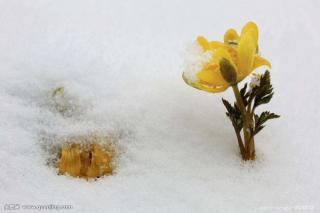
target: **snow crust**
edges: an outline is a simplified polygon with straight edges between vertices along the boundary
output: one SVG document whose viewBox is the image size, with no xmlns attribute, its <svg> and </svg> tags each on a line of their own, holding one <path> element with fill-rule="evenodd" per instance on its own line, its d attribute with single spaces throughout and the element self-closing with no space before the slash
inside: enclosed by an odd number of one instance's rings
<svg viewBox="0 0 320 213">
<path fill-rule="evenodd" d="M 319 142 L 320 135 L 319 36 L 320 32 L 319 19 L 320 2 L 316 0 L 252 1 L 211 0 L 197 1 L 167 0 L 162 1 L 132 0 L 123 1 L 77 0 L 64 1 L 48 0 L 35 1 L 1 0 L 0 7 L 0 208 L 9 203 L 40 205 L 55 204 L 72 205 L 73 209 L 63 210 L 59 212 L 173 212 L 211 212 L 299 212 L 301 207 L 307 207 L 314 212 L 319 212 L 320 197 Z M 211 40 L 222 40 L 224 31 L 230 27 L 239 29 L 249 20 L 255 21 L 260 27 L 259 47 L 263 57 L 269 59 L 273 66 L 271 73 L 275 94 L 271 104 L 260 110 L 268 110 L 280 114 L 281 118 L 272 122 L 256 137 L 257 161 L 253 163 L 244 163 L 240 159 L 236 138 L 221 101 L 222 96 L 231 101 L 235 98 L 230 90 L 217 94 L 203 92 L 187 86 L 181 78 L 185 57 L 186 48 L 200 33 Z M 89 181 L 56 175 L 57 171 L 48 162 L 51 148 L 65 138 L 89 134 L 114 135 L 117 139 L 116 145 L 119 154 L 115 174 L 95 181 Z M 63 86 L 70 110 L 66 116 L 58 112 L 52 97 L 52 89 Z"/>
</svg>

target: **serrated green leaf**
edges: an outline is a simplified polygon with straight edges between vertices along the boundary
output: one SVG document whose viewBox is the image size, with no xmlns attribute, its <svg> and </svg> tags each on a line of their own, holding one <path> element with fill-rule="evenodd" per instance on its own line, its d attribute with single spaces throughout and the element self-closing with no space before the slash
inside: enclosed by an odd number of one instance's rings
<svg viewBox="0 0 320 213">
<path fill-rule="evenodd" d="M 247 87 L 248 85 L 249 84 L 245 83 L 243 88 L 240 90 L 240 94 L 242 99 L 245 106 L 247 106 L 249 102 L 248 103 L 248 98 L 249 96 L 247 91 Z"/>
<path fill-rule="evenodd" d="M 229 118 L 234 126 L 240 131 L 242 129 L 243 125 L 242 116 L 241 118 L 241 113 L 237 105 L 235 103 L 233 107 L 227 100 L 226 100 L 222 98 L 222 101 L 225 106 L 227 110 L 226 114 Z"/>
<path fill-rule="evenodd" d="M 273 119 L 281 117 L 280 116 L 274 113 L 272 113 L 268 111 L 265 111 L 261 113 L 260 116 L 256 114 L 254 114 L 254 119 L 255 123 L 253 133 L 255 135 L 263 129 L 266 126 L 262 124 L 265 124 L 267 120 Z"/>
</svg>

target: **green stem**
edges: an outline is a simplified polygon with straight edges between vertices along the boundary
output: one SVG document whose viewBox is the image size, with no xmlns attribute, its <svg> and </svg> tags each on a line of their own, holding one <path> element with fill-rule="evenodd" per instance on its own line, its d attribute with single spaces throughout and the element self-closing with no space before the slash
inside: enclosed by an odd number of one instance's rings
<svg viewBox="0 0 320 213">
<path fill-rule="evenodd" d="M 234 123 L 233 126 L 237 137 L 238 143 L 238 145 L 240 149 L 241 156 L 244 158 L 246 154 L 246 152 L 245 148 L 243 144 L 242 138 L 239 130 Z"/>
<path fill-rule="evenodd" d="M 245 160 L 254 159 L 254 142 L 253 137 L 251 137 L 250 125 L 251 121 L 252 120 L 250 115 L 247 111 L 242 98 L 237 84 L 234 84 L 232 87 L 236 99 L 236 103 L 241 113 L 243 121 L 243 127 L 245 150 L 246 153 L 244 157 Z"/>
</svg>

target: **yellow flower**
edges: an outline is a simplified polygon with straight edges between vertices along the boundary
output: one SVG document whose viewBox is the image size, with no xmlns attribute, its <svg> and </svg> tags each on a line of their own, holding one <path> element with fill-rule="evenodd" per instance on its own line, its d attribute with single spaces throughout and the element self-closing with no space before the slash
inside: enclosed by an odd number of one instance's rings
<svg viewBox="0 0 320 213">
<path fill-rule="evenodd" d="M 255 68 L 265 65 L 271 68 L 271 64 L 264 58 L 258 55 L 258 28 L 256 24 L 250 21 L 243 27 L 239 36 L 235 29 L 228 29 L 224 35 L 224 42 L 216 41 L 209 41 L 200 35 L 197 39 L 197 43 L 201 47 L 204 54 L 209 54 L 209 58 L 201 64 L 200 70 L 196 70 L 195 76 L 191 78 L 185 71 L 183 74 L 183 78 L 186 83 L 193 87 L 210 92 L 221 92 L 227 89 L 231 85 L 241 81 L 251 73 Z"/>
<path fill-rule="evenodd" d="M 80 146 L 80 144 L 73 144 L 69 147 L 61 147 L 61 154 L 58 166 L 60 175 L 67 173 L 73 177 L 94 178 L 98 177 L 103 175 L 112 173 L 112 167 L 111 165 L 112 155 L 104 149 L 101 145 L 94 143 L 90 145 L 90 148 L 85 148 Z"/>
</svg>

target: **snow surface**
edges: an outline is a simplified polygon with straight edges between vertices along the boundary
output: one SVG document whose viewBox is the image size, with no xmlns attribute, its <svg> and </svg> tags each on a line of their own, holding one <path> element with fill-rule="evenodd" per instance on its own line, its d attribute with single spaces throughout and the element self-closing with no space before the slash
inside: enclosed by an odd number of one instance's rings
<svg viewBox="0 0 320 213">
<path fill-rule="evenodd" d="M 71 0 L 0 0 L 0 188 L 1 212 L 6 203 L 30 204 L 35 205 L 57 204 L 72 205 L 73 209 L 64 212 L 236 212 L 320 212 L 320 166 L 320 121 L 319 106 L 320 102 L 319 69 L 320 30 L 319 19 L 320 1 L 313 0 L 307 1 L 288 0 L 276 1 L 223 0 L 191 1 L 176 0 L 158 1 L 145 0 L 111 1 L 93 0 L 89 1 Z M 243 163 L 240 159 L 234 133 L 221 102 L 221 96 L 233 100 L 231 91 L 215 95 L 196 90 L 186 85 L 181 78 L 185 48 L 200 34 L 212 39 L 221 39 L 225 30 L 230 27 L 238 29 L 249 20 L 254 20 L 260 27 L 260 50 L 272 63 L 271 75 L 275 90 L 275 96 L 271 104 L 264 108 L 283 115 L 280 119 L 270 122 L 256 139 L 258 160 L 254 163 Z M 49 153 L 46 148 L 58 138 L 91 133 L 120 135 L 117 145 L 119 152 L 115 174 L 95 181 L 88 181 L 57 175 L 55 169 L 47 165 Z M 52 89 L 63 85 L 74 107 L 73 116 L 65 117 L 54 111 L 50 96 Z M 309 210 L 298 210 L 306 206 Z"/>
</svg>

